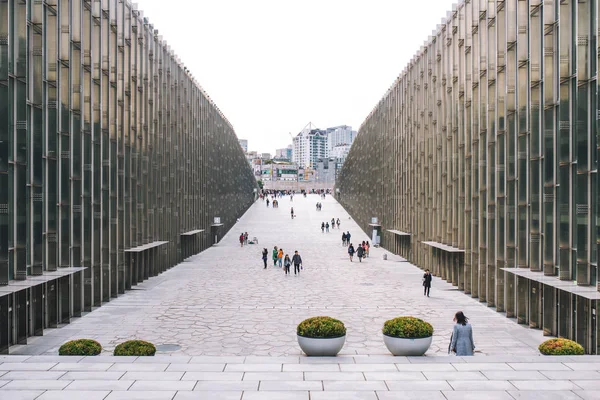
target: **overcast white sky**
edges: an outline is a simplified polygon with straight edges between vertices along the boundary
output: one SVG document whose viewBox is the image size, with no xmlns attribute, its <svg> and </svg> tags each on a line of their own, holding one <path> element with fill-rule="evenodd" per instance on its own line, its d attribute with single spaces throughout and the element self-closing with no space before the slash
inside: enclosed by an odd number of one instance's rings
<svg viewBox="0 0 600 400">
<path fill-rule="evenodd" d="M 456 1 L 445 0 L 137 0 L 140 8 L 216 103 L 235 128 L 238 138 L 249 139 L 249 150 L 274 153 L 275 149 L 291 145 L 290 131 L 294 136 L 310 121 L 320 128 L 346 124 L 357 130 L 368 114 Z"/>
</svg>

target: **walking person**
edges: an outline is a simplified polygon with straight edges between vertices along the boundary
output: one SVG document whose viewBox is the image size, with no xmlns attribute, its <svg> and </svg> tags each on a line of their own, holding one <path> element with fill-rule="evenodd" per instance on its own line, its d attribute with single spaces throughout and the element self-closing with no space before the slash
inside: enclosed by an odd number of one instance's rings
<svg viewBox="0 0 600 400">
<path fill-rule="evenodd" d="M 291 211 L 291 219 L 294 219 L 294 210 L 292 206 Z"/>
<path fill-rule="evenodd" d="M 240 244 L 242 248 L 244 244 L 244 234 L 242 233 L 239 238 Z"/>
<path fill-rule="evenodd" d="M 272 257 L 274 264 L 272 265 L 276 266 L 277 264 L 278 253 L 278 249 L 277 246 L 275 246 L 272 252 Z"/>
<path fill-rule="evenodd" d="M 341 224 L 339 217 L 336 222 L 337 222 L 337 228 L 340 229 L 340 222 Z"/>
<path fill-rule="evenodd" d="M 301 256 L 299 254 L 297 250 L 296 250 L 294 255 L 292 259 L 292 263 L 294 264 L 294 271 L 295 275 L 300 273 L 302 262 Z"/>
<path fill-rule="evenodd" d="M 270 201 L 267 197 L 266 202 L 266 206 L 268 209 Z"/>
<path fill-rule="evenodd" d="M 265 247 L 262 252 L 262 258 L 264 265 L 264 269 L 268 268 L 267 267 L 268 250 Z"/>
<path fill-rule="evenodd" d="M 346 247 L 346 245 L 347 237 L 345 232 L 343 232 L 342 235 L 342 246 L 345 247 Z"/>
<path fill-rule="evenodd" d="M 331 220 L 331 226 L 332 230 L 335 229 L 335 220 L 333 217 Z"/>
<path fill-rule="evenodd" d="M 324 233 L 325 225 L 324 221 L 323 223 L 322 221 L 321 227 L 322 233 Z"/>
<path fill-rule="evenodd" d="M 351 237 L 351 235 L 349 231 L 348 230 L 346 234 L 347 242 L 348 243 L 350 243 Z"/>
<path fill-rule="evenodd" d="M 325 226 L 327 234 L 328 232 L 329 234 L 329 228 L 330 226 L 328 221 Z"/>
<path fill-rule="evenodd" d="M 475 349 L 471 325 L 468 323 L 468 319 L 461 310 L 455 314 L 453 321 L 455 322 L 448 353 L 453 352 L 457 356 L 472 356 Z"/>
<path fill-rule="evenodd" d="M 427 269 L 426 269 L 422 279 L 424 290 L 424 295 L 429 296 L 431 285 L 432 280 L 432 276 L 429 270 Z"/>
<path fill-rule="evenodd" d="M 244 245 L 247 245 L 248 243 L 248 234 L 246 231 L 244 234 Z"/>
<path fill-rule="evenodd" d="M 282 248 L 280 248 L 277 255 L 278 261 L 278 265 L 281 269 L 282 266 L 284 253 Z"/>
<path fill-rule="evenodd" d="M 284 264 L 284 270 L 286 275 L 290 274 L 291 259 L 290 258 L 288 254 L 285 255 Z"/>
<path fill-rule="evenodd" d="M 355 252 L 355 250 L 351 242 L 350 244 L 347 251 L 348 251 L 349 256 L 351 263 L 353 260 L 353 256 Z"/>
<path fill-rule="evenodd" d="M 366 257 L 369 257 L 369 253 L 370 245 L 368 240 L 366 243 L 366 250 L 365 248 Z"/>
<path fill-rule="evenodd" d="M 359 262 L 362 262 L 362 259 L 364 255 L 364 249 L 360 243 L 356 251 L 358 259 L 359 257 Z"/>
</svg>

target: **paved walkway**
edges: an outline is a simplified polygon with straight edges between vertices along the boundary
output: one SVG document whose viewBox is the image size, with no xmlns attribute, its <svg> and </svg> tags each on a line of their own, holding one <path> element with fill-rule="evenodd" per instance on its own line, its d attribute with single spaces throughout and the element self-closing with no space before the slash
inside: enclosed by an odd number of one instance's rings
<svg viewBox="0 0 600 400">
<path fill-rule="evenodd" d="M 341 217 L 343 229 L 352 231 L 354 243 L 367 237 L 332 198 L 323 201 L 323 212 L 314 211 L 317 195 L 307 199 L 297 196 L 293 204 L 299 218 L 289 220 L 289 199 L 282 199 L 280 209 L 266 208 L 262 202 L 255 204 L 221 243 L 65 327 L 51 331 L 27 345 L 10 349 L 22 355 L 0 356 L 0 400 L 76 400 L 161 399 L 262 400 L 517 399 L 600 399 L 600 356 L 561 357 L 541 357 L 535 348 L 543 339 L 541 332 L 520 326 L 435 278 L 431 298 L 422 297 L 421 280 L 422 271 L 406 262 L 381 259 L 385 250 L 374 248 L 365 263 L 350 263 L 341 244 L 341 232 L 322 234 L 319 227 L 322 220 Z M 380 330 L 384 320 L 400 315 L 415 315 L 430 321 L 435 329 L 434 342 L 426 357 L 391 357 L 384 347 Z M 302 356 L 296 343 L 295 327 L 304 317 L 328 315 L 342 319 L 348 328 L 347 342 L 340 356 L 332 358 L 311 358 Z M 447 345 L 454 311 L 462 310 L 472 319 L 478 351 L 475 357 L 447 356 Z M 300 276 L 285 276 L 278 267 L 261 268 L 260 250 L 281 245 L 288 253 L 298 248 L 306 265 Z M 155 357 L 114 357 L 109 355 L 116 343 L 133 338 L 149 340 L 158 345 L 174 344 L 179 349 L 161 352 Z M 95 357 L 56 357 L 58 346 L 70 338 L 93 337 L 103 344 L 106 354 Z M 236 240 L 241 230 L 259 238 L 260 244 L 241 248 Z"/>
<path fill-rule="evenodd" d="M 58 347 L 67 340 L 84 337 L 98 340 L 109 355 L 117 343 L 134 338 L 148 340 L 156 344 L 172 344 L 181 347 L 172 354 L 196 356 L 202 355 L 269 356 L 301 355 L 295 336 L 295 328 L 300 321 L 310 316 L 327 315 L 343 320 L 347 327 L 347 341 L 341 355 L 365 355 L 388 354 L 381 337 L 381 328 L 385 320 L 402 315 L 411 315 L 423 318 L 433 324 L 435 330 L 433 344 L 427 354 L 446 355 L 454 313 L 460 309 L 471 318 L 477 350 L 483 355 L 505 354 L 524 355 L 538 355 L 536 348 L 543 339 L 541 331 L 529 329 L 488 308 L 439 279 L 434 278 L 430 299 L 423 296 L 421 282 L 422 271 L 409 263 L 382 259 L 386 250 L 373 248 L 368 259 L 351 263 L 341 242 L 341 231 L 336 229 L 323 234 L 320 229 L 321 221 L 341 218 L 341 229 L 350 231 L 355 244 L 369 238 L 331 196 L 322 201 L 316 194 L 305 198 L 296 195 L 293 202 L 283 197 L 278 209 L 268 208 L 259 200 L 220 243 L 161 275 L 143 283 L 131 291 L 64 327 L 47 331 L 44 337 L 30 339 L 29 344 L 11 349 L 12 354 L 57 354 Z M 264 246 L 269 250 L 269 259 L 274 245 L 281 247 L 291 256 L 298 249 L 304 261 L 304 269 L 299 276 L 286 276 L 280 268 L 269 265 L 267 270 L 262 269 L 261 251 Z M 240 247 L 238 238 L 241 231 L 248 231 L 250 237 L 258 237 L 260 244 Z M 290 205 L 296 210 L 297 219 L 290 219 Z M 323 210 L 319 212 L 314 208 L 317 201 L 323 202 Z"/>
</svg>

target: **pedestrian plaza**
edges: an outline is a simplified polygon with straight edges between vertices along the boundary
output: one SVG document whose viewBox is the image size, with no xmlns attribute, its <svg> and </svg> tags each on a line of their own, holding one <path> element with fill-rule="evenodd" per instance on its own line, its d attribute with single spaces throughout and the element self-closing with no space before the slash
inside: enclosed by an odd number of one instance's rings
<svg viewBox="0 0 600 400">
<path fill-rule="evenodd" d="M 367 260 L 350 262 L 341 240 L 342 231 L 350 231 L 354 245 L 369 238 L 330 195 L 324 200 L 313 194 L 306 197 L 282 198 L 278 210 L 257 201 L 219 243 L 65 326 L 44 331 L 44 336 L 29 339 L 29 344 L 11 347 L 11 355 L 0 357 L 0 399 L 283 399 L 454 399 L 571 398 L 600 399 L 600 360 L 599 356 L 557 357 L 540 356 L 537 347 L 544 339 L 542 332 L 516 323 L 434 276 L 430 297 L 424 297 L 421 284 L 422 270 L 381 248 L 372 247 Z M 325 315 L 343 320 L 347 329 L 347 341 L 338 358 L 309 358 L 300 353 L 294 329 L 305 317 Z M 381 327 L 387 319 L 410 314 L 430 322 L 434 328 L 433 344 L 424 357 L 392 357 L 382 342 Z M 476 352 L 474 357 L 457 357 L 447 355 L 454 312 L 461 310 L 469 317 L 473 326 Z M 102 343 L 104 354 L 94 357 L 58 357 L 60 344 L 76 338 L 92 338 Z M 118 343 L 132 339 L 146 340 L 158 346 L 156 357 L 112 357 L 112 351 Z M 270 255 L 275 245 L 291 256 L 298 249 L 305 267 L 298 276 L 287 275 L 272 263 Z M 321 234 L 321 223 L 340 217 L 342 230 L 333 229 Z M 238 238 L 242 231 L 260 242 L 241 247 Z M 269 250 L 269 267 L 263 270 L 261 249 Z M 323 203 L 322 211 L 315 211 L 316 202 Z M 297 217 L 289 218 L 292 205 Z"/>
</svg>

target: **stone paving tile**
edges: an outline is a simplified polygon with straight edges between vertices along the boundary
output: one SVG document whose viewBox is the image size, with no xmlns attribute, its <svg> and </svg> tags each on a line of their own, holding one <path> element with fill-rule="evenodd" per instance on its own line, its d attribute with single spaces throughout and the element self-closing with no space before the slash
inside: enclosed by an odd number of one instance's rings
<svg viewBox="0 0 600 400">
<path fill-rule="evenodd" d="M 488 400 L 514 400 L 507 392 L 501 391 L 477 391 L 465 392 L 463 391 L 459 392 L 443 391 L 444 397 L 448 400 L 479 400 L 483 399 Z"/>
<path fill-rule="evenodd" d="M 170 364 L 175 363 L 182 364 L 189 363 L 192 357 L 190 356 L 165 355 L 156 355 L 154 356 L 143 357 L 139 357 L 133 362 L 138 363 L 163 363 Z"/>
<path fill-rule="evenodd" d="M 323 386 L 325 391 L 382 391 L 388 389 L 386 383 L 383 381 L 323 381 Z"/>
<path fill-rule="evenodd" d="M 444 364 L 438 363 L 440 364 L 396 364 L 397 369 L 400 371 L 439 371 L 456 372 L 456 368 L 451 364 L 444 363 Z"/>
<path fill-rule="evenodd" d="M 2 380 L 55 380 L 59 378 L 67 372 L 64 371 L 12 371 L 2 376 Z"/>
<path fill-rule="evenodd" d="M 323 386 L 321 381 L 265 381 L 260 383 L 260 391 L 292 391 L 299 390 L 318 391 L 322 390 Z M 248 382 L 253 382 L 251 381 L 245 381 Z"/>
<path fill-rule="evenodd" d="M 282 364 L 226 364 L 224 371 L 227 372 L 282 372 Z M 298 364 L 287 364 L 290 365 L 300 365 Z"/>
<path fill-rule="evenodd" d="M 454 368 L 459 371 L 515 371 L 508 364 L 504 363 L 480 363 L 482 364 L 474 363 L 464 363 L 460 364 L 453 364 Z"/>
<path fill-rule="evenodd" d="M 309 391 L 281 392 L 272 391 L 274 392 L 245 392 L 241 400 L 309 400 Z"/>
<path fill-rule="evenodd" d="M 216 392 L 212 391 L 207 391 L 203 392 L 199 391 L 189 392 L 179 391 L 176 395 L 173 400 L 241 400 L 243 392 L 241 391 L 222 391 Z"/>
<path fill-rule="evenodd" d="M 568 391 L 573 390 L 584 389 L 584 388 L 573 382 L 567 380 L 541 381 L 528 380 L 528 381 L 511 380 L 510 382 L 520 391 L 524 391 L 531 390 L 536 391 L 542 388 L 547 391 L 554 390 L 564 390 Z M 578 381 L 578 383 L 587 384 L 594 381 Z"/>
<path fill-rule="evenodd" d="M 552 380 L 596 380 L 600 381 L 600 372 L 596 371 L 543 371 L 543 370 L 538 372 Z"/>
<path fill-rule="evenodd" d="M 75 390 L 93 390 L 91 391 L 100 390 L 106 390 L 110 391 L 117 390 L 126 391 L 132 386 L 135 381 L 129 380 L 78 380 L 74 381 L 66 387 L 66 391 Z"/>
<path fill-rule="evenodd" d="M 559 371 L 572 371 L 569 367 L 563 364 L 555 363 L 541 363 L 509 363 L 508 365 L 516 371 L 538 370 L 552 371 L 550 370 Z"/>
<path fill-rule="evenodd" d="M 600 390 L 600 381 L 596 381 L 578 380 L 573 380 L 572 382 L 582 389 L 589 390 Z M 574 390 L 578 390 L 576 389 L 571 389 Z"/>
<path fill-rule="evenodd" d="M 481 372 L 488 380 L 543 380 L 547 378 L 538 371 L 483 371 Z"/>
<path fill-rule="evenodd" d="M 599 400 L 600 398 L 600 391 L 585 391 L 575 390 L 574 393 L 583 399 L 588 400 Z"/>
<path fill-rule="evenodd" d="M 104 400 L 172 400 L 177 392 L 173 391 L 112 391 Z"/>
<path fill-rule="evenodd" d="M 363 373 L 359 372 L 304 372 L 304 379 L 308 381 L 316 380 L 321 381 L 327 380 L 334 381 L 364 381 L 365 379 Z"/>
<path fill-rule="evenodd" d="M 79 362 L 84 363 L 132 363 L 136 361 L 139 357 L 135 356 L 121 356 L 99 355 L 92 357 L 85 357 Z M 66 360 L 61 360 L 64 361 Z"/>
<path fill-rule="evenodd" d="M 88 363 L 76 363 L 67 362 L 63 363 L 59 363 L 55 365 L 50 369 L 53 371 L 105 371 L 109 369 L 109 368 L 115 364 L 109 363 L 94 363 L 96 364 Z"/>
<path fill-rule="evenodd" d="M 516 388 L 508 381 L 471 381 L 465 380 L 461 381 L 457 380 L 448 380 L 448 382 L 452 388 L 456 391 L 504 391 L 513 390 Z"/>
<path fill-rule="evenodd" d="M 259 385 L 259 381 L 198 381 L 195 387 L 194 386 L 194 391 L 254 391 L 258 390 Z"/>
<path fill-rule="evenodd" d="M 10 382 L 12 381 L 6 380 L 0 380 L 0 388 L 4 386 Z"/>
<path fill-rule="evenodd" d="M 26 359 L 23 363 L 56 363 L 63 362 L 76 363 L 80 361 L 86 357 L 82 356 L 51 356 L 45 355 L 43 356 L 32 356 Z"/>
<path fill-rule="evenodd" d="M 597 363 L 591 363 L 587 362 L 579 363 L 565 363 L 565 367 L 566 366 L 572 370 L 579 371 L 600 371 L 600 356 L 595 356 L 593 357 L 597 357 L 598 361 Z"/>
<path fill-rule="evenodd" d="M 405 391 L 385 392 L 377 392 L 378 400 L 446 400 L 441 391 Z"/>
<path fill-rule="evenodd" d="M 264 381 L 283 380 L 287 381 L 298 380 L 304 380 L 304 372 L 245 372 L 243 378 L 244 381 L 253 380 Z"/>
<path fill-rule="evenodd" d="M 48 371 L 57 364 L 49 361 L 45 363 L 4 363 L 0 364 L 0 371 Z"/>
<path fill-rule="evenodd" d="M 185 372 L 181 380 L 206 381 L 241 381 L 243 377 L 244 373 L 240 372 Z"/>
<path fill-rule="evenodd" d="M 375 392 L 361 391 L 329 391 L 325 392 L 310 392 L 310 399 L 313 400 L 377 400 L 377 396 Z"/>
<path fill-rule="evenodd" d="M 242 356 L 193 356 L 189 362 L 189 363 L 208 364 L 217 364 L 238 363 L 243 363 L 246 357 Z"/>
<path fill-rule="evenodd" d="M 0 399 L 11 400 L 33 400 L 39 397 L 39 396 L 45 392 L 42 390 L 2 390 L 0 393 Z"/>
<path fill-rule="evenodd" d="M 185 372 L 150 372 L 142 371 L 144 372 L 136 371 L 129 371 L 124 374 L 120 379 L 127 380 L 155 380 L 168 381 L 181 380 Z"/>
<path fill-rule="evenodd" d="M 194 386 L 196 385 L 196 381 L 137 381 L 127 390 L 138 390 L 147 391 L 162 390 L 189 391 L 193 390 Z"/>
<path fill-rule="evenodd" d="M 330 315 L 344 321 L 349 332 L 341 356 L 389 356 L 381 337 L 381 327 L 386 319 L 408 314 L 423 317 L 434 325 L 435 331 L 432 345 L 425 358 L 405 358 L 384 363 L 437 363 L 437 358 L 448 358 L 447 345 L 453 325 L 452 316 L 460 309 L 472 320 L 479 353 L 476 357 L 503 355 L 540 356 L 536 348 L 544 338 L 540 330 L 531 330 L 516 323 L 457 290 L 451 285 L 435 276 L 431 298 L 424 298 L 420 292 L 422 270 L 406 262 L 384 261 L 382 257 L 386 250 L 374 247 L 364 263 L 349 263 L 337 229 L 323 235 L 318 228 L 322 219 L 334 217 L 342 219 L 342 229 L 351 231 L 354 241 L 370 239 L 331 196 L 323 200 L 314 195 L 290 203 L 288 198 L 281 199 L 281 209 L 266 208 L 260 201 L 251 207 L 220 243 L 157 276 L 138 285 L 138 290 L 130 291 L 80 318 L 75 318 L 67 327 L 49 331 L 47 335 L 31 340 L 32 344 L 11 349 L 14 354 L 32 353 L 56 355 L 60 344 L 70 339 L 90 337 L 100 341 L 107 356 L 123 339 L 145 339 L 157 344 L 177 344 L 182 348 L 172 354 L 177 357 L 191 357 L 189 363 L 318 363 L 323 361 L 303 357 L 297 343 L 295 328 L 302 319 L 317 315 Z M 288 252 L 298 249 L 303 258 L 305 267 L 300 276 L 285 276 L 279 268 L 270 266 L 266 271 L 261 267 L 260 252 L 263 247 L 271 249 L 275 244 Z M 260 239 L 260 245 L 240 247 L 237 240 L 238 231 L 246 231 Z M 133 360 L 137 364 L 161 364 L 163 355 Z M 378 361 L 349 358 L 339 363 L 383 363 Z M 287 211 L 292 204 L 299 217 L 291 223 Z M 294 293 L 296 301 L 292 304 L 281 300 L 288 293 Z M 313 204 L 322 201 L 324 213 L 315 212 Z M 231 274 L 230 259 L 236 259 L 236 274 Z M 196 356 L 217 356 L 214 360 L 196 359 Z M 469 362 L 461 357 L 454 357 L 454 363 Z M 242 357 L 225 361 L 220 356 Z M 123 359 L 99 362 L 130 362 Z M 274 361 L 268 357 L 283 357 Z"/>
<path fill-rule="evenodd" d="M 226 364 L 171 364 L 167 367 L 166 371 L 171 372 L 222 372 L 225 368 Z"/>
<path fill-rule="evenodd" d="M 83 390 L 79 391 L 69 391 L 68 396 L 68 400 L 103 400 L 111 392 L 107 391 L 88 391 Z M 36 398 L 36 400 L 64 400 L 67 398 L 64 391 L 54 390 L 50 390 L 43 393 L 40 397 Z"/>
<path fill-rule="evenodd" d="M 136 363 L 130 364 L 113 364 L 107 371 L 129 371 L 150 372 L 161 372 L 166 370 L 169 364 L 163 363 L 158 364 Z"/>
<path fill-rule="evenodd" d="M 425 390 L 429 391 L 446 390 L 452 390 L 449 384 L 444 380 L 429 380 L 425 381 L 385 381 L 390 391 L 420 391 Z"/>
<path fill-rule="evenodd" d="M 0 395 L 5 390 L 19 390 L 17 389 L 26 390 L 61 390 L 71 383 L 71 381 L 47 380 L 36 380 L 31 379 L 27 380 L 14 380 L 3 386 L 0 390 Z"/>
<path fill-rule="evenodd" d="M 428 371 L 422 372 L 428 380 L 487 380 L 487 378 L 479 372 L 444 372 Z"/>
<path fill-rule="evenodd" d="M 583 398 L 586 399 L 585 395 L 581 396 L 577 392 L 569 391 L 540 391 L 530 392 L 532 391 L 521 392 L 513 390 L 507 391 L 512 397 L 516 399 L 537 400 L 579 400 Z M 589 393 L 588 391 L 583 393 Z"/>
<path fill-rule="evenodd" d="M 339 372 L 342 365 L 334 364 L 283 364 L 283 372 L 293 372 L 297 371 L 308 372 Z"/>
<path fill-rule="evenodd" d="M 395 364 L 341 364 L 340 368 L 342 372 L 397 372 L 398 370 Z"/>
<path fill-rule="evenodd" d="M 61 380 L 119 380 L 126 372 L 119 372 L 91 371 L 72 371 L 66 373 L 59 378 Z"/>
<path fill-rule="evenodd" d="M 409 380 L 412 381 L 426 380 L 425 376 L 420 372 L 414 372 L 404 371 L 402 372 L 365 372 L 364 374 L 367 381 L 405 381 Z"/>
</svg>

